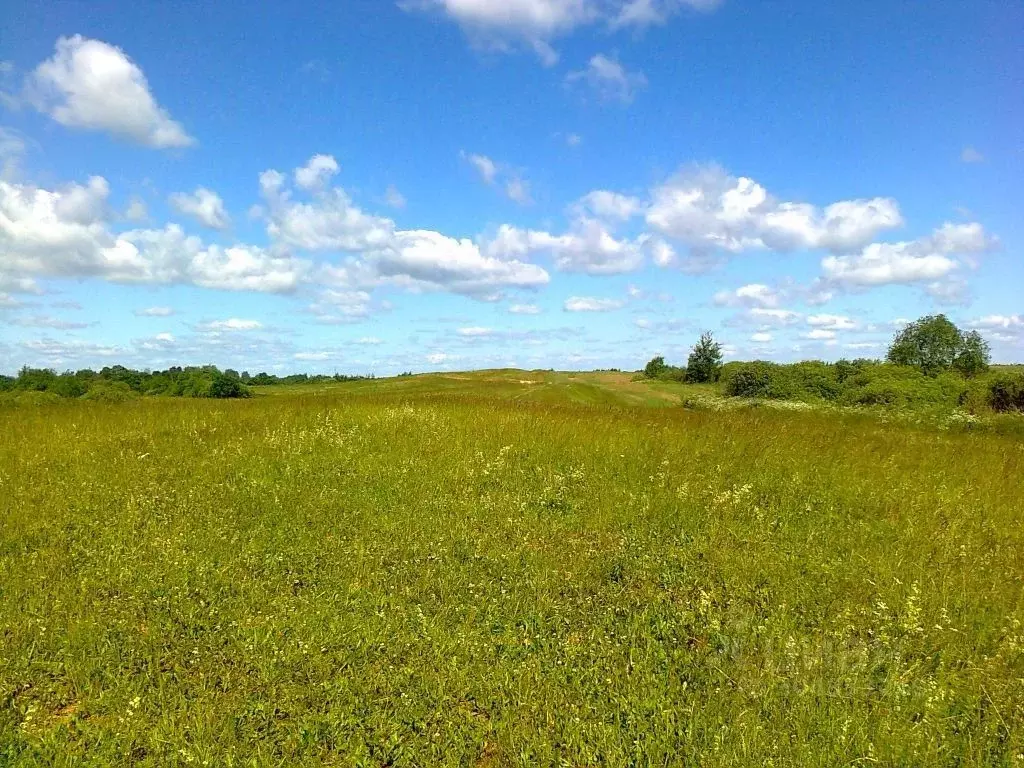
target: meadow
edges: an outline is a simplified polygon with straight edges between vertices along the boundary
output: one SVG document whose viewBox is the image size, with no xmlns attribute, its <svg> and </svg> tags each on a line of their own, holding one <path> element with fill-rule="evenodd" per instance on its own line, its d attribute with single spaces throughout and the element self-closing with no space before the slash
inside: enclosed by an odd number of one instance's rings
<svg viewBox="0 0 1024 768">
<path fill-rule="evenodd" d="M 498 371 L 255 389 L 255 397 L 233 400 L 150 397 L 115 403 L 76 400 L 0 410 L 0 764 L 18 766 L 124 765 L 295 766 L 1024 766 L 1024 443 L 1020 432 L 887 418 L 853 409 L 691 407 L 714 399 L 712 390 L 614 373 L 574 374 Z"/>
</svg>

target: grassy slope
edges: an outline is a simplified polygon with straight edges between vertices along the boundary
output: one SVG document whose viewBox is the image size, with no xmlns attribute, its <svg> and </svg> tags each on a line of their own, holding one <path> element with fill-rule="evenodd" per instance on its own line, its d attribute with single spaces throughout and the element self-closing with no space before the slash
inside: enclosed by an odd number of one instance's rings
<svg viewBox="0 0 1024 768">
<path fill-rule="evenodd" d="M 1005 436 L 902 428 L 854 415 L 751 410 L 719 413 L 621 406 L 673 404 L 684 391 L 678 385 L 631 382 L 628 374 L 573 375 L 518 371 L 426 376 L 339 385 L 319 392 L 279 388 L 242 402 L 167 400 L 0 411 L 0 764 L 94 764 L 450 765 L 1017 765 L 1024 750 L 1024 483 L 1024 443 Z"/>
</svg>

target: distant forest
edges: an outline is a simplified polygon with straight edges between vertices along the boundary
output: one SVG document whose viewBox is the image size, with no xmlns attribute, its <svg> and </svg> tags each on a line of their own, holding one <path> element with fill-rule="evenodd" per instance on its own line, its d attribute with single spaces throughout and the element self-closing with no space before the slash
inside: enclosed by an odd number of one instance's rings
<svg viewBox="0 0 1024 768">
<path fill-rule="evenodd" d="M 141 395 L 218 398 L 237 398 L 251 396 L 250 386 L 268 386 L 292 384 L 338 382 L 373 378 L 364 376 L 294 374 L 286 376 L 278 376 L 262 372 L 252 376 L 248 371 L 222 370 L 212 365 L 193 367 L 171 367 L 165 370 L 142 371 L 116 365 L 103 368 L 99 371 L 88 369 L 58 373 L 54 370 L 23 367 L 15 377 L 0 375 L 0 392 L 38 392 L 60 397 L 118 401 Z"/>
</svg>

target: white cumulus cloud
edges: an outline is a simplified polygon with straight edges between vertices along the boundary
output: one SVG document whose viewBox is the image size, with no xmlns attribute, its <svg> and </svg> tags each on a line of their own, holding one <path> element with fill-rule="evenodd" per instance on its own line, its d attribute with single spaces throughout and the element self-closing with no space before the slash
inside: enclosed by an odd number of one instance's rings
<svg viewBox="0 0 1024 768">
<path fill-rule="evenodd" d="M 731 291 L 720 291 L 714 295 L 714 304 L 721 306 L 746 306 L 775 307 L 781 302 L 782 295 L 779 291 L 763 284 L 748 284 Z"/>
<path fill-rule="evenodd" d="M 202 225 L 212 229 L 223 230 L 229 227 L 230 219 L 222 199 L 215 192 L 203 187 L 197 187 L 193 193 L 175 193 L 170 196 L 169 201 L 172 207 L 180 213 L 192 217 Z"/>
<path fill-rule="evenodd" d="M 838 252 L 847 252 L 868 243 L 882 231 L 900 226 L 903 222 L 897 203 L 890 198 L 879 198 L 839 201 L 821 209 L 807 203 L 778 201 L 753 179 L 731 176 L 716 167 L 701 167 L 676 175 L 654 189 L 646 215 L 647 224 L 660 233 L 698 250 L 719 250 L 736 253 L 752 249 L 767 249 L 785 251 L 800 249 L 822 249 Z"/>
<path fill-rule="evenodd" d="M 979 223 L 952 224 L 946 223 L 931 235 L 912 241 L 869 244 L 858 253 L 840 256 L 827 256 L 821 263 L 824 278 L 832 284 L 848 287 L 867 287 L 890 284 L 903 284 L 938 281 L 948 277 L 962 265 L 955 257 L 982 253 L 995 247 L 997 241 L 987 235 Z"/>
<path fill-rule="evenodd" d="M 239 332 L 259 330 L 263 328 L 263 324 L 258 321 L 249 319 L 230 318 L 223 320 L 211 321 L 200 324 L 196 326 L 198 330 L 205 332 Z"/>
<path fill-rule="evenodd" d="M 600 312 L 616 310 L 624 306 L 625 302 L 621 300 L 603 298 L 587 297 L 571 297 L 564 302 L 564 310 L 570 312 Z"/>
<path fill-rule="evenodd" d="M 143 71 L 120 49 L 104 42 L 76 35 L 57 39 L 55 56 L 38 65 L 28 78 L 26 88 L 30 103 L 59 123 L 68 127 L 107 132 L 117 137 L 155 148 L 188 147 L 196 142 L 154 99 Z"/>
<path fill-rule="evenodd" d="M 339 165 L 333 156 L 324 154 L 317 154 L 312 156 L 306 165 L 295 170 L 294 174 L 295 184 L 306 191 L 317 189 L 328 183 L 331 178 L 339 172 Z"/>
</svg>

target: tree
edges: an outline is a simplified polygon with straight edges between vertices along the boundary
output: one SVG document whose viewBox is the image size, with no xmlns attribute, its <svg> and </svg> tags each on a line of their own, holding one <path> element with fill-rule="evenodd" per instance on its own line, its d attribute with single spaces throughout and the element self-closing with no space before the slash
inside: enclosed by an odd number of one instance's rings
<svg viewBox="0 0 1024 768">
<path fill-rule="evenodd" d="M 711 332 L 704 332 L 688 358 L 687 367 L 687 380 L 693 382 L 712 382 L 718 379 L 722 364 L 721 345 L 714 340 Z"/>
<path fill-rule="evenodd" d="M 964 335 L 961 349 L 954 362 L 954 366 L 963 376 L 972 377 L 987 370 L 990 362 L 990 349 L 988 344 L 977 331 L 971 331 Z"/>
<path fill-rule="evenodd" d="M 973 375 L 987 368 L 989 360 L 988 346 L 976 331 L 965 334 L 943 314 L 923 317 L 907 326 L 897 334 L 887 353 L 887 361 L 894 364 L 915 367 L 930 376 L 955 368 L 966 375 Z"/>
<path fill-rule="evenodd" d="M 664 373 L 668 367 L 666 364 L 663 356 L 657 356 L 650 360 L 644 368 L 644 375 L 648 378 L 655 378 Z"/>
<path fill-rule="evenodd" d="M 230 376 L 225 373 L 216 372 L 214 373 L 208 389 L 208 396 L 214 398 L 240 398 L 249 396 L 249 391 L 245 386 L 241 384 L 238 378 Z"/>
</svg>

